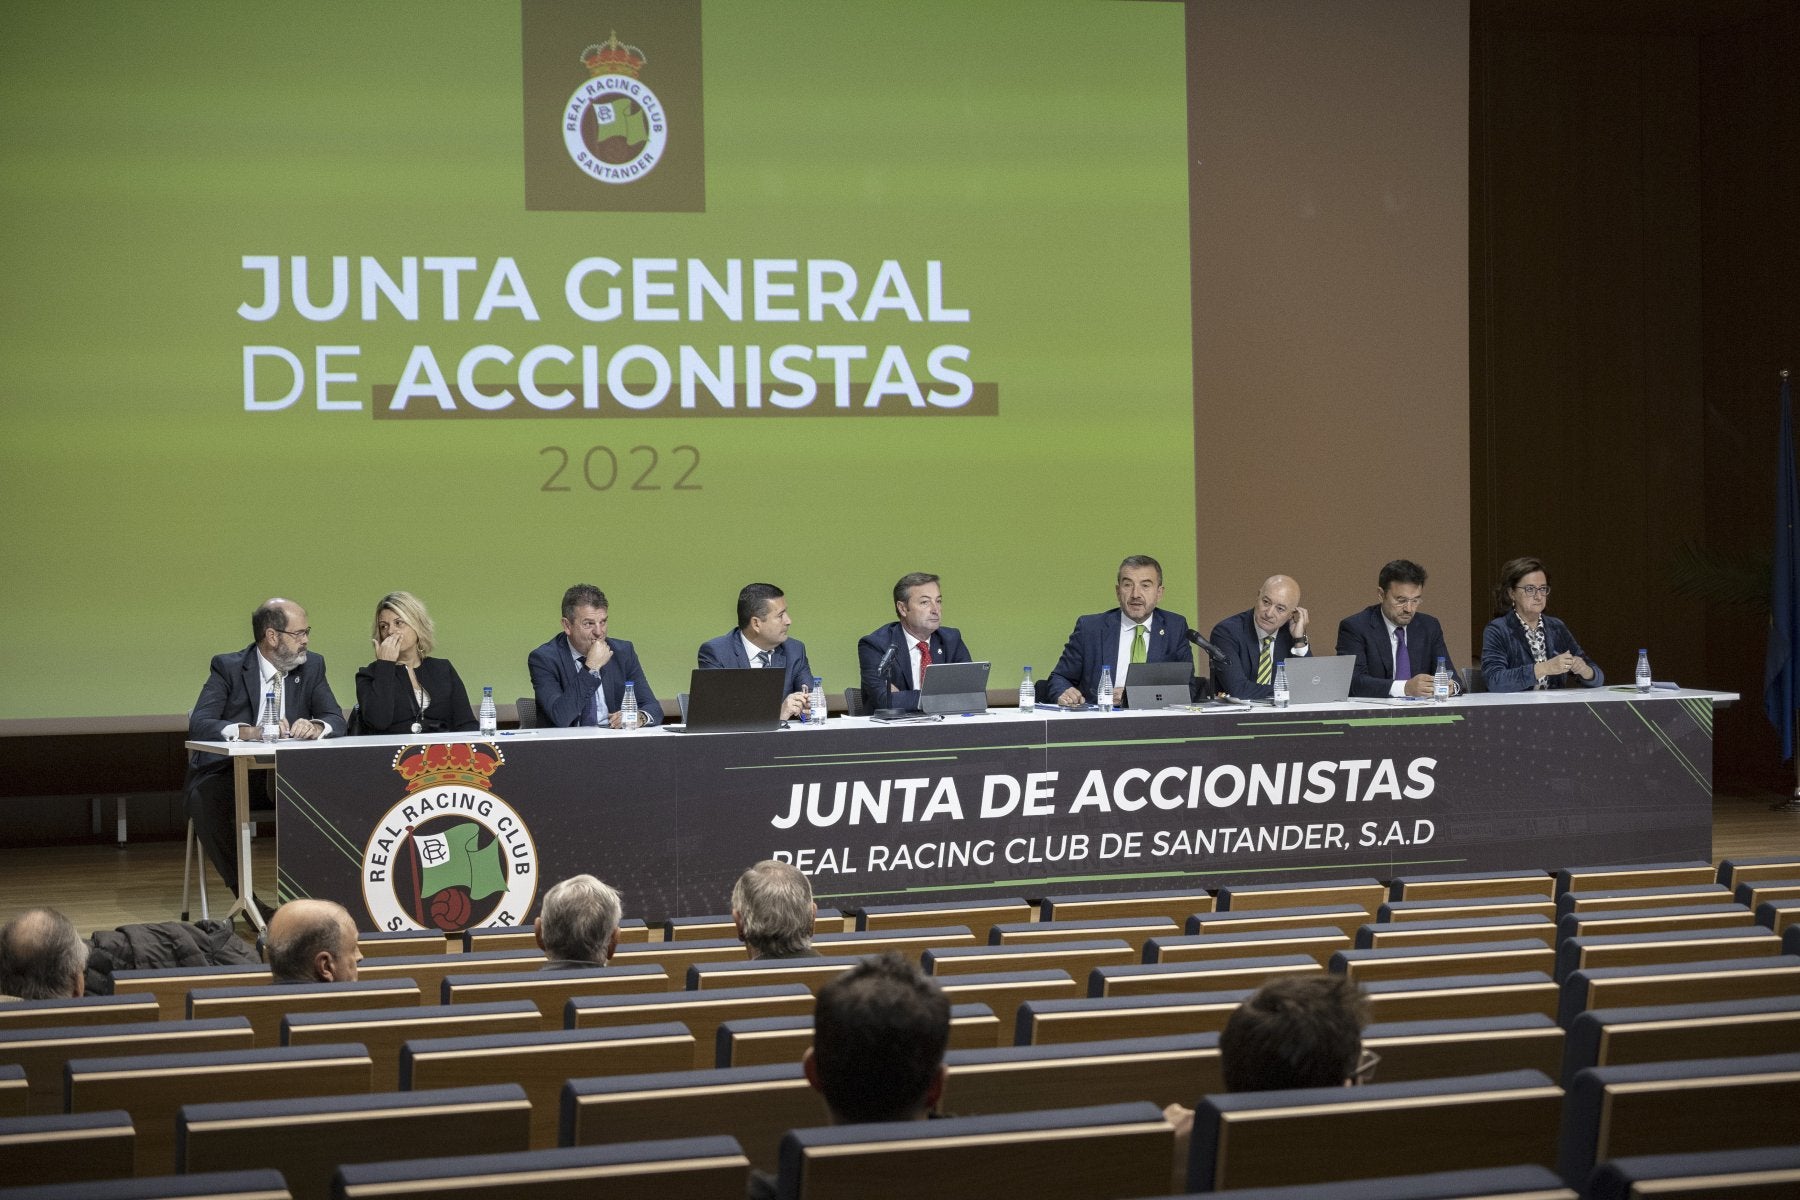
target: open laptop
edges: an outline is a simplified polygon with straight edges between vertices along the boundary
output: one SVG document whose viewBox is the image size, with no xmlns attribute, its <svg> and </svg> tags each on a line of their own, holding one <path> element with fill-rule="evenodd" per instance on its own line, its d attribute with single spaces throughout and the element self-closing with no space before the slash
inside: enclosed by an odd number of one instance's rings
<svg viewBox="0 0 1800 1200">
<path fill-rule="evenodd" d="M 693 669 L 689 690 L 683 708 L 683 725 L 663 727 L 673 732 L 760 732 L 780 729 L 786 671 L 774 668 Z"/>
<path fill-rule="evenodd" d="M 1342 703 L 1348 699 L 1355 657 L 1350 655 L 1319 656 L 1310 655 L 1285 659 L 1290 704 L 1323 704 Z M 1256 699 L 1248 702 L 1261 706 L 1273 705 L 1271 699 Z"/>
<path fill-rule="evenodd" d="M 1131 663 L 1126 674 L 1126 702 L 1130 710 L 1145 710 L 1187 705 L 1192 703 L 1189 681 L 1193 676 L 1193 666 L 1186 662 L 1169 662 L 1165 663 Z"/>
<path fill-rule="evenodd" d="M 983 713 L 987 712 L 987 683 L 991 662 L 968 662 L 964 663 L 933 663 L 924 671 L 919 708 L 922 712 L 933 715 Z"/>
</svg>

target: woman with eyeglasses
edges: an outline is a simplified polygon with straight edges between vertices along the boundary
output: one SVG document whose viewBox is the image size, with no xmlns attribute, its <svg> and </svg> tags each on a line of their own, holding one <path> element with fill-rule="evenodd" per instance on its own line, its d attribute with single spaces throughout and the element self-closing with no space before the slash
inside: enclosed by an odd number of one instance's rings
<svg viewBox="0 0 1800 1200">
<path fill-rule="evenodd" d="M 462 682 L 450 661 L 429 656 L 434 646 L 434 625 L 421 600 L 406 591 L 394 591 L 379 600 L 372 631 L 376 660 L 356 673 L 356 690 L 363 734 L 392 734 L 478 730 L 478 724 Z"/>
<path fill-rule="evenodd" d="M 1482 664 L 1485 686 L 1489 692 L 1519 692 L 1572 686 L 1597 687 L 1605 683 L 1602 670 L 1583 650 L 1564 622 L 1544 614 L 1550 589 L 1543 563 L 1534 557 L 1519 557 L 1505 564 L 1496 592 L 1496 617 L 1485 627 L 1482 649 Z"/>
</svg>

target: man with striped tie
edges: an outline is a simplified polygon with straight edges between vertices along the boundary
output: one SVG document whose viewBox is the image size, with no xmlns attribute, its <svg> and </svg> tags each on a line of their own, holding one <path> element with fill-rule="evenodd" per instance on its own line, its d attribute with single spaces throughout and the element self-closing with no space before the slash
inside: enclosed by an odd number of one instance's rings
<svg viewBox="0 0 1800 1200">
<path fill-rule="evenodd" d="M 1301 589 L 1294 579 L 1277 573 L 1262 583 L 1255 607 L 1221 621 L 1212 631 L 1211 641 L 1222 653 L 1224 663 L 1214 663 L 1213 678 L 1217 692 L 1240 699 L 1268 699 L 1272 694 L 1273 665 L 1287 658 L 1307 656 L 1311 649 L 1306 631 L 1310 614 L 1300 605 Z"/>
</svg>

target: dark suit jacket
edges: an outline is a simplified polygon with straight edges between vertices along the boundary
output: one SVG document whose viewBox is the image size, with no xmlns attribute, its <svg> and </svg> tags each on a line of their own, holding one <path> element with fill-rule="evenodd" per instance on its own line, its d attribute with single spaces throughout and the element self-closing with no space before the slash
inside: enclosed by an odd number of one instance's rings
<svg viewBox="0 0 1800 1200">
<path fill-rule="evenodd" d="M 802 641 L 790 637 L 772 652 L 772 667 L 785 669 L 784 695 L 810 691 L 812 674 Z M 725 635 L 709 640 L 700 646 L 697 657 L 697 664 L 700 669 L 748 668 L 754 665 L 746 656 L 740 632 L 735 629 Z"/>
<path fill-rule="evenodd" d="M 574 728 L 594 691 L 604 685 L 609 714 L 620 710 L 626 682 L 632 682 L 643 723 L 654 725 L 663 723 L 663 712 L 637 658 L 632 643 L 615 637 L 608 640 L 614 654 L 597 675 L 578 667 L 566 634 L 561 633 L 531 652 L 527 661 L 537 707 L 539 728 Z"/>
<path fill-rule="evenodd" d="M 864 704 L 870 709 L 893 708 L 910 710 L 918 708 L 920 697 L 920 682 L 912 677 L 911 639 L 898 620 L 881 627 L 860 639 L 857 648 Z M 958 629 L 940 626 L 929 639 L 933 663 L 942 662 L 960 663 L 972 661 Z M 891 646 L 896 650 L 885 673 L 879 672 L 880 662 Z"/>
<path fill-rule="evenodd" d="M 417 713 L 416 701 L 404 666 L 378 660 L 358 670 L 356 677 L 356 692 L 362 734 L 401 734 L 410 732 L 415 719 L 421 723 L 423 732 L 470 732 L 480 727 L 462 682 L 450 661 L 427 656 L 415 671 L 428 696 L 428 703 L 422 715 Z"/>
<path fill-rule="evenodd" d="M 1515 613 L 1491 620 L 1484 630 L 1482 649 L 1482 666 L 1485 686 L 1489 692 L 1514 692 L 1532 690 L 1535 686 L 1534 661 L 1523 625 Z M 1584 680 L 1572 673 L 1546 676 L 1546 684 L 1550 689 L 1571 686 L 1600 687 L 1604 682 L 1604 675 L 1597 663 L 1587 655 L 1562 621 L 1544 614 L 1540 619 L 1544 630 L 1547 656 L 1552 658 L 1569 651 L 1586 661 L 1594 672 L 1593 680 Z"/>
<path fill-rule="evenodd" d="M 1338 655 L 1356 655 L 1350 695 L 1364 697 L 1381 697 L 1389 695 L 1394 676 L 1392 643 L 1378 603 L 1340 621 L 1336 649 Z M 1437 656 L 1443 656 L 1455 681 L 1456 667 L 1448 652 L 1438 619 L 1419 611 L 1407 626 L 1407 647 L 1413 675 L 1434 673 Z"/>
<path fill-rule="evenodd" d="M 1083 616 L 1078 619 L 1050 679 L 1050 702 L 1071 686 L 1077 688 L 1088 703 L 1097 697 L 1101 668 L 1112 668 L 1115 672 L 1122 618 L 1121 610 L 1116 607 L 1103 613 Z M 1146 662 L 1186 662 L 1192 670 L 1192 646 L 1186 639 L 1188 624 L 1184 616 L 1158 608 L 1150 615 Z M 1190 695 L 1198 695 L 1197 680 L 1190 680 Z"/>
<path fill-rule="evenodd" d="M 1273 685 L 1256 683 L 1255 679 L 1260 652 L 1261 635 L 1254 622 L 1254 610 L 1246 610 L 1220 622 L 1212 631 L 1210 639 L 1226 658 L 1224 667 L 1214 664 L 1212 674 L 1215 690 L 1240 699 L 1268 699 L 1273 693 Z M 1278 662 L 1292 656 L 1293 639 L 1284 621 L 1278 628 L 1272 652 L 1273 660 Z"/>
<path fill-rule="evenodd" d="M 189 716 L 188 739 L 198 741 L 222 741 L 227 725 L 255 725 L 260 713 L 263 694 L 257 650 L 254 644 L 241 651 L 213 656 L 209 676 Z M 310 652 L 306 662 L 285 676 L 285 711 L 289 720 L 305 718 L 323 721 L 333 737 L 344 734 L 346 719 L 327 682 L 324 657 Z M 196 753 L 190 754 L 189 788 L 196 780 L 231 769 L 228 756 Z"/>
</svg>

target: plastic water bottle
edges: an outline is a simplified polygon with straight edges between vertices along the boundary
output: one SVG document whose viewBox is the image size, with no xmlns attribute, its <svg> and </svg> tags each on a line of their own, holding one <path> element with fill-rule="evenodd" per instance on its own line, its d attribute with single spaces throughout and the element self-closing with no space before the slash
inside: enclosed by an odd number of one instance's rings
<svg viewBox="0 0 1800 1200">
<path fill-rule="evenodd" d="M 1290 698 L 1287 675 L 1285 667 L 1285 660 L 1274 663 L 1272 685 L 1272 698 L 1274 707 L 1284 709 L 1288 707 Z"/>
<path fill-rule="evenodd" d="M 497 712 L 491 686 L 484 686 L 478 716 L 480 737 L 491 738 L 497 736 Z"/>
<path fill-rule="evenodd" d="M 1096 700 L 1098 708 L 1105 713 L 1113 710 L 1114 702 L 1114 690 L 1112 673 L 1110 667 L 1103 667 Z"/>
<path fill-rule="evenodd" d="M 821 678 L 816 676 L 811 679 L 810 708 L 810 716 L 809 723 L 822 728 L 827 718 L 827 703 L 825 690 Z"/>
<path fill-rule="evenodd" d="M 1433 683 L 1433 689 L 1432 698 L 1434 703 L 1442 704 L 1447 703 L 1450 695 L 1450 675 L 1446 657 L 1439 656 L 1436 661 Z"/>
<path fill-rule="evenodd" d="M 1019 707 L 1021 712 L 1030 712 L 1035 708 L 1036 698 L 1031 666 L 1026 665 L 1023 670 L 1023 677 L 1019 690 Z"/>
<path fill-rule="evenodd" d="M 620 708 L 621 728 L 626 731 L 635 730 L 639 724 L 639 711 L 634 682 L 627 680 Z"/>
<path fill-rule="evenodd" d="M 259 722 L 262 741 L 273 742 L 280 739 L 280 721 L 274 690 L 271 688 L 266 690 Z"/>
<path fill-rule="evenodd" d="M 1652 688 L 1652 673 L 1647 654 L 1647 649 L 1639 649 L 1635 672 L 1635 687 L 1640 692 L 1649 692 Z"/>
</svg>

